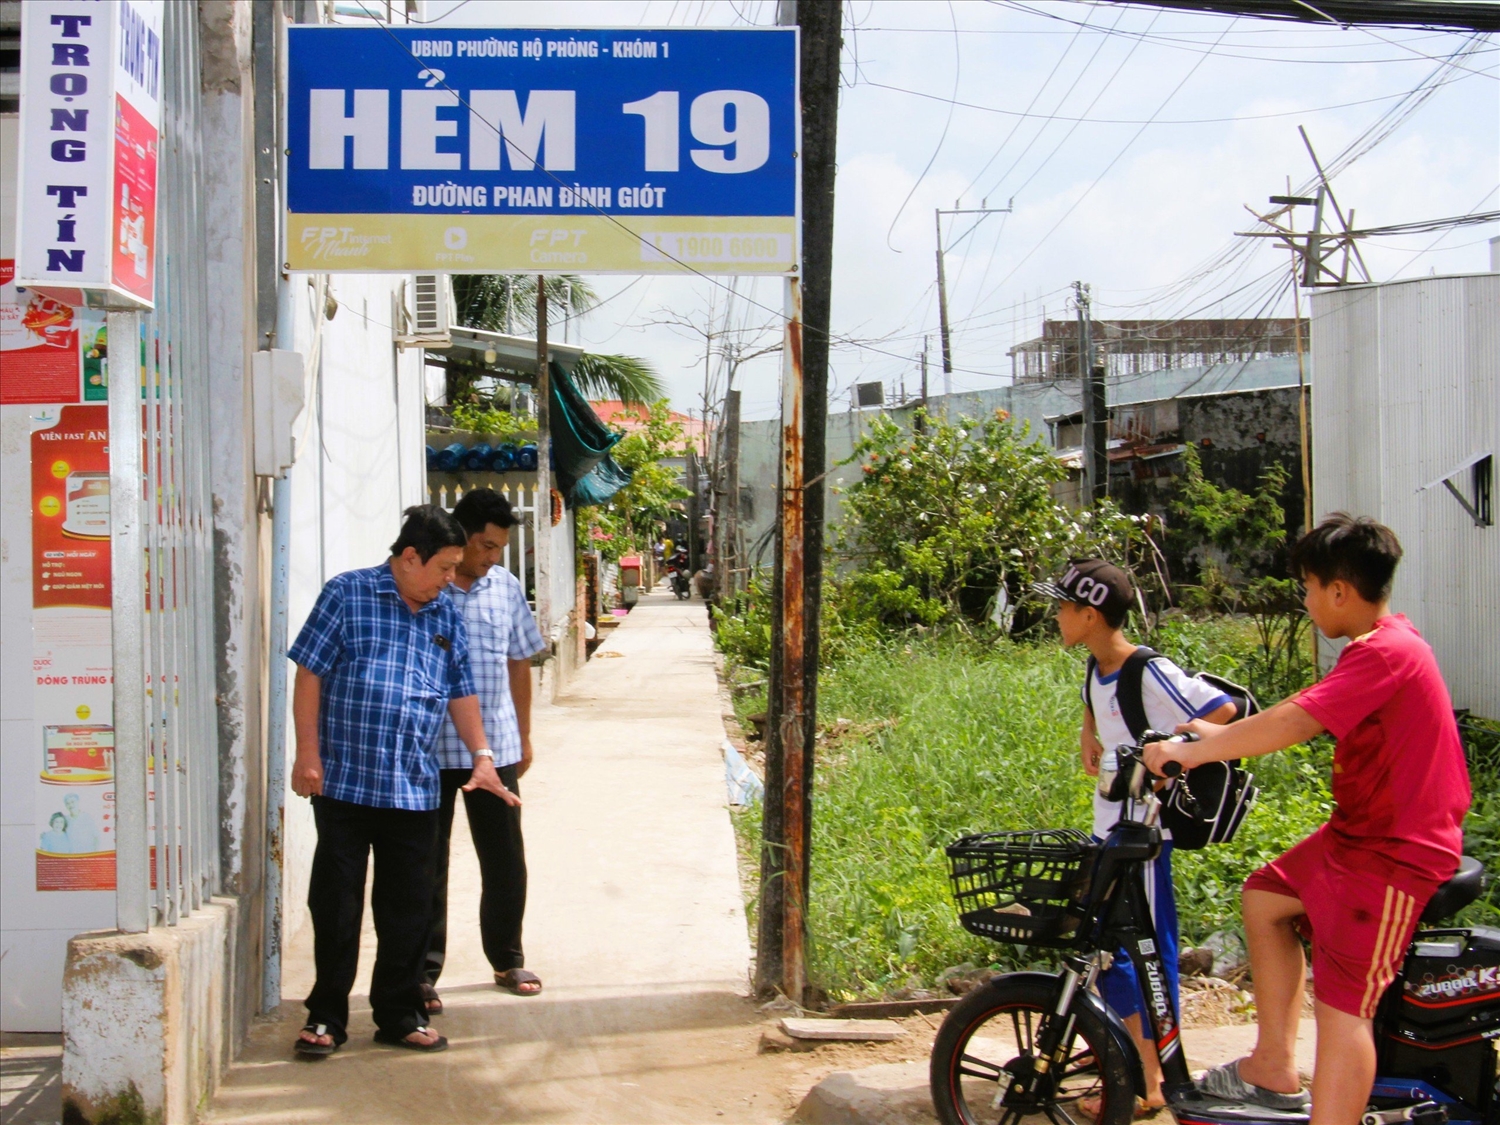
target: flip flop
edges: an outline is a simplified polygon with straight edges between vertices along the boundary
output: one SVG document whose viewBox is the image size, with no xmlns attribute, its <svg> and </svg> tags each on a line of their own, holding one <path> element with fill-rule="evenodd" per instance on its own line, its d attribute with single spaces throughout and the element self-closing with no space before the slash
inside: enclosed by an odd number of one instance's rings
<svg viewBox="0 0 1500 1125">
<path fill-rule="evenodd" d="M 328 1044 L 310 1042 L 300 1036 L 294 1043 L 294 1049 L 297 1055 L 311 1059 L 322 1058 L 332 1055 L 339 1047 L 336 1037 L 330 1033 L 326 1024 L 310 1024 L 302 1027 L 301 1032 L 310 1033 L 318 1037 L 327 1037 L 331 1040 Z"/>
<path fill-rule="evenodd" d="M 412 1034 L 433 1032 L 433 1028 L 422 1026 L 403 1033 L 378 1030 L 374 1033 L 374 1040 L 380 1044 L 426 1053 L 434 1053 L 446 1050 L 449 1044 L 446 1037 L 439 1035 L 435 1041 L 427 1044 L 410 1041 L 407 1037 Z"/>
<path fill-rule="evenodd" d="M 498 986 L 518 996 L 534 996 L 542 991 L 542 980 L 535 974 L 523 968 L 516 968 L 503 972 L 495 972 L 494 976 L 495 982 Z M 521 987 L 529 984 L 536 986 L 529 989 Z"/>
<path fill-rule="evenodd" d="M 421 987 L 426 1013 L 430 1016 L 441 1015 L 444 1010 L 444 1005 L 434 985 L 424 982 Z"/>
<path fill-rule="evenodd" d="M 1302 1090 L 1289 1094 L 1274 1091 L 1254 1085 L 1242 1079 L 1238 1071 L 1242 1058 L 1207 1070 L 1195 1083 L 1201 1094 L 1225 1101 L 1250 1104 L 1274 1110 L 1295 1112 L 1307 1110 L 1311 1101 L 1309 1092 Z"/>
</svg>

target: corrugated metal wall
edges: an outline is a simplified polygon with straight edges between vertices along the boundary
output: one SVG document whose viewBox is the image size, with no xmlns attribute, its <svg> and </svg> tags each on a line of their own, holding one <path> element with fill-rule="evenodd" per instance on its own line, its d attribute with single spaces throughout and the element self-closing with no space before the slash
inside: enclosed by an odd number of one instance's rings
<svg viewBox="0 0 1500 1125">
<path fill-rule="evenodd" d="M 1500 720 L 1500 526 L 1479 527 L 1442 485 L 1419 491 L 1477 454 L 1500 455 L 1500 273 L 1403 281 L 1325 291 L 1313 295 L 1311 337 L 1314 391 L 1312 397 L 1314 505 L 1318 515 L 1339 509 L 1380 519 L 1398 534 L 1405 552 L 1393 592 L 1393 608 L 1408 615 L 1433 646 L 1457 707 Z M 1472 474 L 1466 470 L 1453 478 L 1454 485 L 1472 499 Z"/>
</svg>

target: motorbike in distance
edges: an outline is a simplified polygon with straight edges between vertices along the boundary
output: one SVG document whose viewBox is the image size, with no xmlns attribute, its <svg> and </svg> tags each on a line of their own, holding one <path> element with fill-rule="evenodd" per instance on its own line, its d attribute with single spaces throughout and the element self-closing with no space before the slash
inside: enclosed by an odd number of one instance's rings
<svg viewBox="0 0 1500 1125">
<path fill-rule="evenodd" d="M 672 591 L 678 600 L 686 600 L 690 597 L 691 589 L 690 563 L 685 552 L 677 552 L 666 561 L 665 566 L 669 578 Z"/>
</svg>

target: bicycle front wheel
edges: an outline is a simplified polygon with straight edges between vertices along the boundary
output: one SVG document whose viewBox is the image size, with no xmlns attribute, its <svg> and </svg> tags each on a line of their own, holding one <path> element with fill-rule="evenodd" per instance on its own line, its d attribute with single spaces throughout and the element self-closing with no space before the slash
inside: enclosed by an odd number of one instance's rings
<svg viewBox="0 0 1500 1125">
<path fill-rule="evenodd" d="M 1133 1120 L 1136 1094 L 1128 1065 L 1102 1017 L 1087 1005 L 1075 1001 L 1071 1039 L 1063 1044 L 1065 1063 L 1059 1068 L 1038 1065 L 1037 1042 L 1044 1020 L 1057 1018 L 1051 1014 L 1057 999 L 1057 978 L 1032 974 L 1011 974 L 975 989 L 949 1012 L 934 1043 L 930 1071 L 931 1092 L 939 1120 L 945 1125 L 1013 1125 L 1028 1120 L 1049 1120 L 1055 1125 L 1126 1125 Z M 1047 1072 L 1033 1094 L 1017 1097 L 1011 1089 L 1016 1080 L 1028 1081 L 1039 1069 Z"/>
</svg>

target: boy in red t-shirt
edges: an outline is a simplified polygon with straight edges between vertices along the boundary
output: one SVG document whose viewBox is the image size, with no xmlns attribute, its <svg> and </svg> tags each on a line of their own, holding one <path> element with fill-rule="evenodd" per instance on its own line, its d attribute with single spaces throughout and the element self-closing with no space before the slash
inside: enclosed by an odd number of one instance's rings
<svg viewBox="0 0 1500 1125">
<path fill-rule="evenodd" d="M 1349 639 L 1334 668 L 1320 682 L 1265 712 L 1228 727 L 1194 721 L 1177 728 L 1200 735 L 1200 743 L 1153 743 L 1145 749 L 1146 764 L 1157 774 L 1172 759 L 1189 768 L 1210 761 L 1259 756 L 1303 742 L 1327 730 L 1337 738 L 1331 787 L 1336 806 L 1328 822 L 1307 839 L 1246 879 L 1242 907 L 1259 1020 L 1256 1048 L 1249 1056 L 1206 1072 L 1198 1087 L 1210 1095 L 1289 1111 L 1307 1107 L 1293 1056 L 1306 974 L 1300 935 L 1311 936 L 1317 1039 L 1311 1125 L 1354 1125 L 1366 1110 L 1377 1062 L 1371 1017 L 1384 991 L 1395 977 L 1423 909 L 1438 885 L 1455 874 L 1461 852 L 1461 821 L 1471 801 L 1468 774 L 1450 698 L 1430 648 L 1406 618 L 1388 609 L 1391 581 L 1402 550 L 1393 532 L 1373 520 L 1336 513 L 1303 537 L 1292 550 L 1291 569 L 1304 581 L 1307 613 L 1325 637 Z"/>
</svg>

